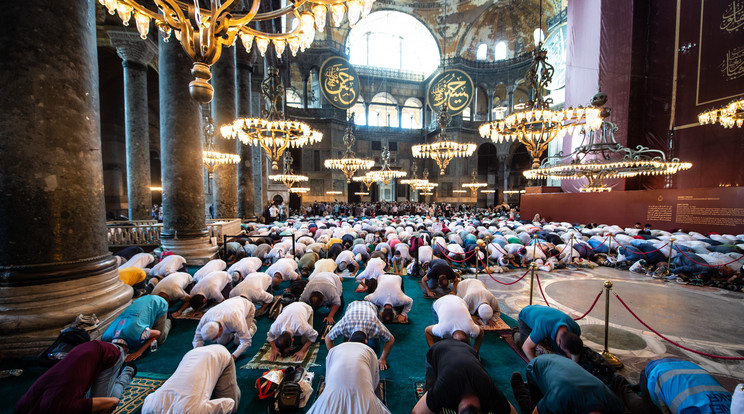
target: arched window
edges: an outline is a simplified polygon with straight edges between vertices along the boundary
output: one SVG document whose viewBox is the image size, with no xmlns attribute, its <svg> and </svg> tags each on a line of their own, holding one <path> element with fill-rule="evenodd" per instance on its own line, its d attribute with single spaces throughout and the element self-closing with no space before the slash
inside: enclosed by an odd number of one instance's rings
<svg viewBox="0 0 744 414">
<path fill-rule="evenodd" d="M 418 129 L 422 128 L 422 116 L 423 112 L 422 109 L 423 107 L 422 102 L 415 98 L 408 98 L 405 103 L 402 109 L 401 126 L 403 128 Z"/>
<path fill-rule="evenodd" d="M 286 96 L 286 106 L 291 107 L 297 108 L 301 108 L 303 107 L 302 102 L 302 100 L 299 94 L 293 89 L 287 89 Z"/>
<path fill-rule="evenodd" d="M 373 98 L 369 107 L 369 114 L 368 125 L 372 126 L 387 127 L 398 127 L 398 112 L 396 103 L 392 97 L 386 93 L 380 93 Z"/>
<path fill-rule="evenodd" d="M 487 57 L 487 45 L 484 43 L 482 43 L 478 45 L 476 53 L 476 60 L 485 60 Z"/>
<path fill-rule="evenodd" d="M 357 101 L 352 108 L 350 108 L 348 112 L 348 117 L 353 113 L 355 118 L 354 119 L 356 125 L 367 125 L 364 101 L 360 95 Z"/>
<path fill-rule="evenodd" d="M 349 60 L 352 64 L 359 65 L 374 66 L 422 73 L 425 77 L 431 74 L 439 65 L 440 58 L 438 46 L 435 39 L 429 30 L 418 20 L 410 15 L 401 12 L 386 10 L 372 13 L 362 20 L 356 23 L 349 33 L 346 47 L 350 52 Z"/>
<path fill-rule="evenodd" d="M 494 54 L 495 60 L 503 60 L 507 58 L 507 46 L 505 41 L 499 41 L 495 46 L 495 50 Z"/>
<path fill-rule="evenodd" d="M 533 38 L 535 46 L 536 45 L 545 41 L 545 36 L 543 30 L 540 28 L 536 28 L 533 33 Z"/>
</svg>

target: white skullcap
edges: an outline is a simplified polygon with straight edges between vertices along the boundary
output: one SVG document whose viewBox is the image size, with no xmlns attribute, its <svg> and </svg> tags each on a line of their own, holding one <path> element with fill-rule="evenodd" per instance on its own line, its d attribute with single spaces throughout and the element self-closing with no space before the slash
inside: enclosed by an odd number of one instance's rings
<svg viewBox="0 0 744 414">
<path fill-rule="evenodd" d="M 202 338 L 206 341 L 212 341 L 216 340 L 219 333 L 220 325 L 216 322 L 212 321 L 208 322 L 202 326 L 201 331 Z"/>
<path fill-rule="evenodd" d="M 493 316 L 493 310 L 490 306 L 490 305 L 483 303 L 485 304 L 481 304 L 478 308 L 478 314 L 481 319 L 484 323 L 488 323 Z"/>
</svg>

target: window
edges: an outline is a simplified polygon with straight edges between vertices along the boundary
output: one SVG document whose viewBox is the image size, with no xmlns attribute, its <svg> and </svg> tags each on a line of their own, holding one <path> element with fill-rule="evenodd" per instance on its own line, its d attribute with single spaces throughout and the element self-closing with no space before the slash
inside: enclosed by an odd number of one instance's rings
<svg viewBox="0 0 744 414">
<path fill-rule="evenodd" d="M 370 119 L 368 125 L 372 126 L 391 127 L 398 127 L 398 110 L 397 105 L 392 96 L 386 93 L 380 93 L 373 98 L 369 107 L 369 113 Z"/>
<path fill-rule="evenodd" d="M 287 89 L 286 98 L 286 106 L 290 107 L 301 108 L 302 108 L 302 100 L 299 94 L 293 89 Z"/>
<path fill-rule="evenodd" d="M 419 129 L 422 128 L 422 123 L 423 105 L 417 98 L 408 98 L 405 103 L 402 109 L 401 124 L 402 122 L 401 128 Z"/>
<path fill-rule="evenodd" d="M 442 197 L 452 197 L 452 193 L 453 187 L 452 183 L 448 182 L 444 182 L 440 184 L 440 190 L 439 195 Z"/>
<path fill-rule="evenodd" d="M 364 100 L 360 95 L 357 101 L 352 108 L 349 109 L 347 115 L 349 118 L 354 113 L 354 123 L 357 125 L 367 125 Z"/>
<path fill-rule="evenodd" d="M 382 67 L 386 68 L 413 71 L 428 76 L 439 66 L 440 56 L 438 44 L 432 34 L 419 20 L 412 16 L 401 12 L 385 10 L 372 13 L 365 18 L 356 23 L 349 33 L 346 47 L 351 52 L 349 60 L 352 64 Z"/>
<path fill-rule="evenodd" d="M 390 152 L 391 151 L 397 151 L 398 149 L 398 143 L 396 142 L 389 142 L 388 144 Z"/>
<path fill-rule="evenodd" d="M 463 110 L 462 115 L 464 121 L 471 121 L 471 110 L 469 106 Z"/>
<path fill-rule="evenodd" d="M 321 169 L 320 156 L 320 151 L 318 150 L 314 150 L 313 153 L 313 161 L 314 171 L 320 171 Z"/>
<path fill-rule="evenodd" d="M 495 49 L 494 56 L 495 54 L 495 60 L 503 60 L 507 58 L 507 46 L 505 41 L 501 41 L 496 44 Z"/>
<path fill-rule="evenodd" d="M 371 147 L 372 151 L 381 151 L 381 141 L 372 141 L 371 143 Z"/>
<path fill-rule="evenodd" d="M 487 56 L 487 45 L 484 43 L 482 43 L 478 45 L 476 53 L 476 60 L 486 60 Z"/>
</svg>

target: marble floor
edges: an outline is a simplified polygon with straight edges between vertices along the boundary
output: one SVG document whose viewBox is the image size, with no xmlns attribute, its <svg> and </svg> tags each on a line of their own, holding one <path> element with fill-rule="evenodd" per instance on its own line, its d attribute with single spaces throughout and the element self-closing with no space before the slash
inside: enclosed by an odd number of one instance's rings
<svg viewBox="0 0 744 414">
<path fill-rule="evenodd" d="M 621 303 L 616 296 L 620 297 L 637 316 L 650 327 L 673 341 L 694 350 L 716 355 L 740 357 L 744 356 L 744 293 L 713 288 L 678 284 L 607 267 L 599 267 L 595 269 L 538 271 L 537 275 L 548 303 L 576 318 L 587 312 L 607 280 L 612 281 L 614 294 L 610 298 L 608 349 L 625 364 L 620 373 L 636 384 L 640 372 L 649 360 L 667 357 L 673 357 L 692 361 L 714 374 L 727 389 L 733 390 L 737 383 L 744 383 L 744 361 L 708 358 L 680 348 L 662 339 L 640 323 Z M 530 303 L 530 275 L 512 285 L 502 285 L 487 274 L 479 272 L 478 277 L 498 298 L 503 312 L 516 319 L 520 309 Z M 590 313 L 578 322 L 582 328 L 582 336 L 587 346 L 599 352 L 604 348 L 606 295 L 603 293 Z M 525 272 L 517 269 L 491 276 L 502 282 L 512 282 Z M 536 279 L 534 283 L 533 304 L 545 304 Z"/>
</svg>

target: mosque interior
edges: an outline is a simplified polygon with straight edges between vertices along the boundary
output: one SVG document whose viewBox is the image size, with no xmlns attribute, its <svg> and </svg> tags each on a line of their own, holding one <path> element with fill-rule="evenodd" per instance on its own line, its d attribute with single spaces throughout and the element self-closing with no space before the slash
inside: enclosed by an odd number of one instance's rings
<svg viewBox="0 0 744 414">
<path fill-rule="evenodd" d="M 113 254 L 128 246 L 171 251 L 184 257 L 190 273 L 220 255 L 226 240 L 247 224 L 264 221 L 270 203 L 285 204 L 296 222 L 325 219 L 305 217 L 305 208 L 316 203 L 415 203 L 469 206 L 481 220 L 501 207 L 516 208 L 527 222 L 538 213 L 548 222 L 632 226 L 637 222 L 662 230 L 734 235 L 744 249 L 744 169 L 739 158 L 744 151 L 744 19 L 740 1 L 610 0 L 327 0 L 291 2 L 284 0 L 197 0 L 202 16 L 188 2 L 135 0 L 75 0 L 64 6 L 31 0 L 4 5 L 0 18 L 0 195 L 0 372 L 23 367 L 21 377 L 0 378 L 0 395 L 14 403 L 44 370 L 32 362 L 77 316 L 95 314 L 100 321 L 94 339 L 133 301 L 133 288 L 121 282 Z M 673 283 L 607 267 L 540 272 L 541 282 L 529 278 L 506 286 L 523 272 L 465 274 L 483 281 L 500 302 L 504 321 L 514 327 L 520 309 L 532 303 L 551 305 L 575 317 L 585 314 L 607 280 L 614 282 L 581 322 L 585 344 L 599 352 L 608 350 L 625 364 L 620 372 L 635 384 L 648 360 L 669 356 L 692 361 L 710 371 L 729 391 L 744 380 L 744 365 L 740 360 L 712 358 L 690 351 L 744 358 L 743 292 Z M 405 282 L 420 320 L 390 328 L 397 338 L 390 371 L 382 372 L 390 412 L 409 412 L 416 402 L 411 378 L 424 376 L 423 328 L 430 324 L 430 304 L 411 277 Z M 603 147 L 583 162 L 597 166 L 617 159 L 690 163 L 672 174 L 606 171 L 599 176 L 584 172 L 571 177 L 530 177 L 529 171 L 573 162 L 588 137 L 607 133 L 617 151 Z M 155 17 L 162 2 L 190 9 L 182 20 L 203 19 L 203 24 L 234 24 L 238 15 L 264 16 L 216 35 L 177 29 L 137 11 L 125 19 L 121 15 L 129 3 L 143 4 Z M 140 372 L 171 375 L 190 346 L 196 321 L 182 320 L 162 348 L 138 360 Z M 498 335 L 488 334 L 484 365 L 510 400 L 509 377 L 526 366 Z M 520 126 L 539 111 L 554 111 L 556 118 L 540 122 L 543 149 L 526 146 L 517 126 L 504 135 L 487 135 L 518 113 Z M 265 142 L 248 136 L 253 121 L 271 134 L 271 122 L 303 131 L 305 142 Z M 255 397 L 256 369 L 238 369 L 242 412 L 259 412 L 269 406 Z M 445 165 L 417 153 L 423 146 L 446 141 L 458 146 Z M 327 167 L 329 160 L 351 157 L 374 162 L 350 174 Z M 405 177 L 364 181 L 365 172 L 387 169 Z M 541 49 L 548 64 L 535 82 L 529 77 Z M 260 348 L 270 321 L 262 320 L 249 356 Z M 344 297 L 347 302 L 364 298 L 344 281 Z M 232 6 L 229 16 L 212 17 L 218 3 Z M 323 343 L 317 356 L 317 377 L 325 374 Z M 401 180 L 426 178 L 432 185 L 417 188 Z M 293 188 L 281 174 L 300 176 Z M 638 315 L 627 312 L 617 295 Z"/>
</svg>

